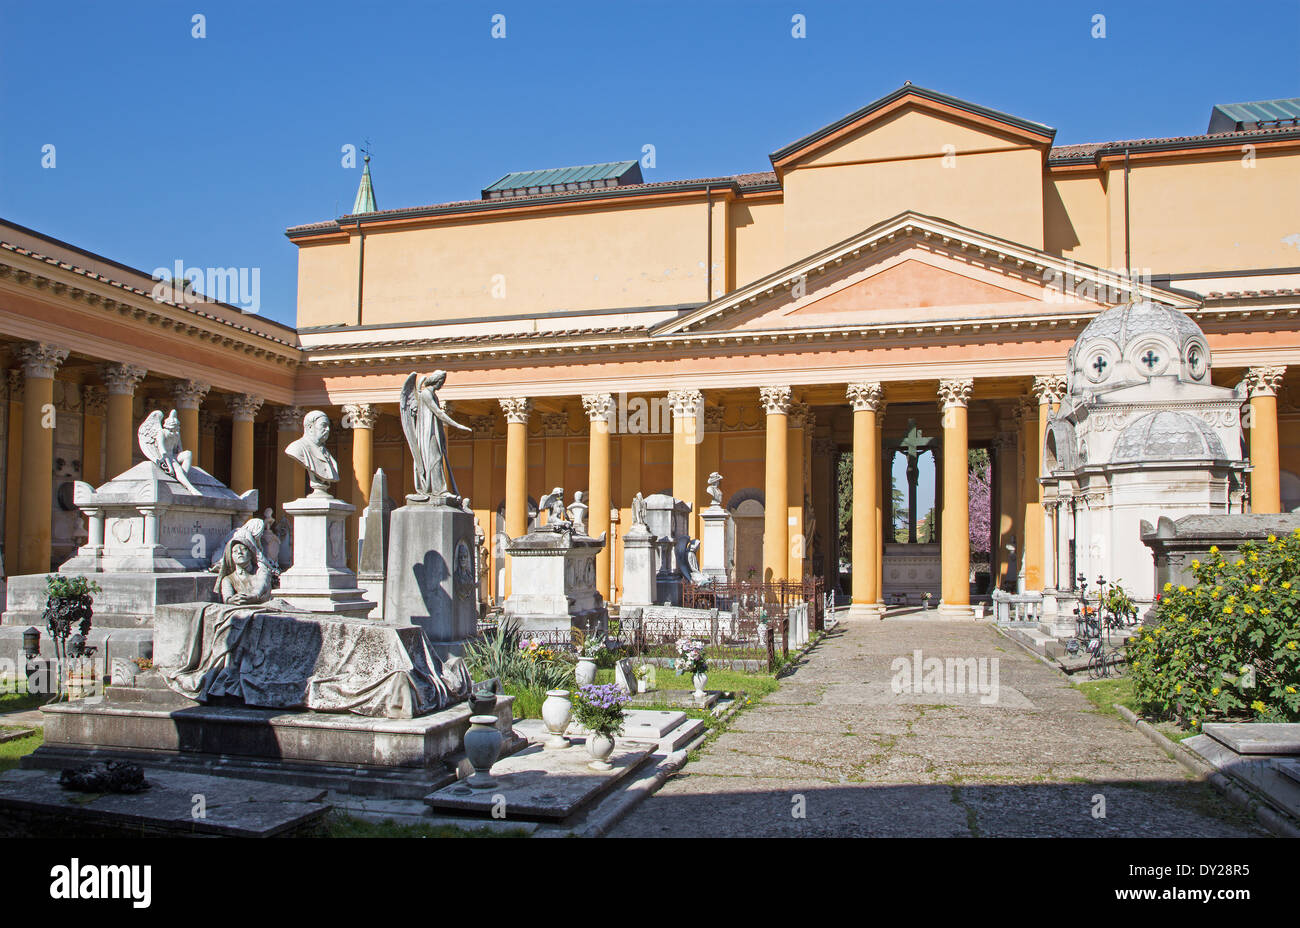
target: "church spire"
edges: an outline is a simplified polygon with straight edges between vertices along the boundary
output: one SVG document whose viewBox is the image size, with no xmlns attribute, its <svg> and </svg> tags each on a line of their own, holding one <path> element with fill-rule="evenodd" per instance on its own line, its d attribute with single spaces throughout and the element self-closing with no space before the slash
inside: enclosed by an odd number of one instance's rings
<svg viewBox="0 0 1300 928">
<path fill-rule="evenodd" d="M 377 210 L 369 164 L 370 156 L 367 152 L 364 157 L 364 166 L 352 213 L 353 215 L 374 212 Z"/>
</svg>

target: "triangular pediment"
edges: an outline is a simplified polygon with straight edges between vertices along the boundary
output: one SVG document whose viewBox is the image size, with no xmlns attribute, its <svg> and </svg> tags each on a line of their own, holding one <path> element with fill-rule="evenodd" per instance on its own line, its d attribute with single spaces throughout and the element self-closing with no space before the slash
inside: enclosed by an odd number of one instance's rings
<svg viewBox="0 0 1300 928">
<path fill-rule="evenodd" d="M 842 118 L 815 131 L 771 154 L 770 159 L 778 176 L 794 166 L 827 157 L 840 160 L 856 157 L 898 157 L 942 150 L 942 143 L 954 144 L 961 148 L 966 139 L 954 137 L 954 133 L 996 138 L 1040 148 L 1046 153 L 1056 132 L 1050 127 L 909 83 Z M 901 116 L 910 118 L 901 143 L 915 147 L 917 151 L 890 151 L 898 146 L 900 140 L 887 138 L 863 140 L 877 133 L 888 136 L 891 126 L 896 128 Z M 928 123 L 940 136 L 927 130 Z"/>
<path fill-rule="evenodd" d="M 1196 308 L 1198 302 L 1184 295 L 968 229 L 940 219 L 907 212 L 660 326 L 654 334 L 833 330 L 875 325 L 993 322 L 1058 315 L 1086 315 L 1130 299 L 1147 299 L 1182 309 Z"/>
</svg>

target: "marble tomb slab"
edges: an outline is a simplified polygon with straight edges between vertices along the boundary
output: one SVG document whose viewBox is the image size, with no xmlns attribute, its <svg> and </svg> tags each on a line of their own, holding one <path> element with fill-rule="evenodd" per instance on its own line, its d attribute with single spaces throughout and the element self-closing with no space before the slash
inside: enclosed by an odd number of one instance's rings
<svg viewBox="0 0 1300 928">
<path fill-rule="evenodd" d="M 1300 755 L 1300 723 L 1246 723 L 1208 723 L 1203 726 L 1203 733 L 1240 754 L 1255 755 Z"/>
<path fill-rule="evenodd" d="M 498 785 L 491 789 L 474 790 L 459 781 L 425 796 L 425 803 L 436 812 L 457 812 L 489 817 L 504 804 L 506 819 L 532 819 L 548 821 L 564 821 L 591 804 L 638 768 L 655 751 L 655 745 L 626 742 L 619 740 L 609 760 L 612 770 L 596 771 L 586 765 L 592 760 L 582 741 L 576 741 L 566 750 L 546 751 L 539 745 L 532 745 L 493 764 L 491 775 Z"/>
</svg>

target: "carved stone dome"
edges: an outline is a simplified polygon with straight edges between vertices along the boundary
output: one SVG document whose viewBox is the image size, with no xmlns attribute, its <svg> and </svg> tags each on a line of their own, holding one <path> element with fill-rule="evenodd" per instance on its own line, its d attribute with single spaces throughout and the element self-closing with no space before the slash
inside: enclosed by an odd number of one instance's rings
<svg viewBox="0 0 1300 928">
<path fill-rule="evenodd" d="M 1143 416 L 1126 427 L 1116 441 L 1111 454 L 1112 463 L 1134 463 L 1159 461 L 1221 459 L 1226 457 L 1222 443 L 1217 435 L 1207 426 L 1192 415 L 1171 411 L 1158 411 Z"/>
<path fill-rule="evenodd" d="M 1204 333 L 1188 315 L 1176 309 L 1147 301 L 1136 301 L 1108 309 L 1093 319 L 1078 337 L 1069 354 L 1069 393 L 1095 392 L 1146 383 L 1155 377 L 1174 377 L 1181 381 L 1203 385 L 1210 384 L 1211 356 Z"/>
</svg>

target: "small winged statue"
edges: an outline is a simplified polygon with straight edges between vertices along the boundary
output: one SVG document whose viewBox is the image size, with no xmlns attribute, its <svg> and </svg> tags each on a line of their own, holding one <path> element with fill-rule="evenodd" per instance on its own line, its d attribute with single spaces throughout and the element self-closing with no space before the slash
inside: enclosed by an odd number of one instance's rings
<svg viewBox="0 0 1300 928">
<path fill-rule="evenodd" d="M 138 441 L 144 455 L 166 474 L 176 479 L 192 494 L 200 495 L 187 477 L 191 464 L 192 452 L 181 448 L 180 422 L 174 408 L 164 420 L 162 411 L 156 410 L 149 415 L 138 429 Z"/>
<path fill-rule="evenodd" d="M 446 379 L 445 370 L 426 375 L 410 374 L 402 387 L 400 405 L 403 430 L 414 459 L 415 493 L 407 497 L 413 500 L 431 500 L 460 506 L 460 496 L 452 473 L 447 461 L 447 440 L 444 424 L 466 431 L 470 429 L 452 419 L 437 396 Z"/>
<path fill-rule="evenodd" d="M 564 532 L 573 530 L 573 523 L 568 517 L 567 508 L 564 502 L 564 489 L 556 486 L 551 493 L 544 496 L 539 503 L 539 511 L 548 511 L 548 520 L 542 531 Z"/>
</svg>

